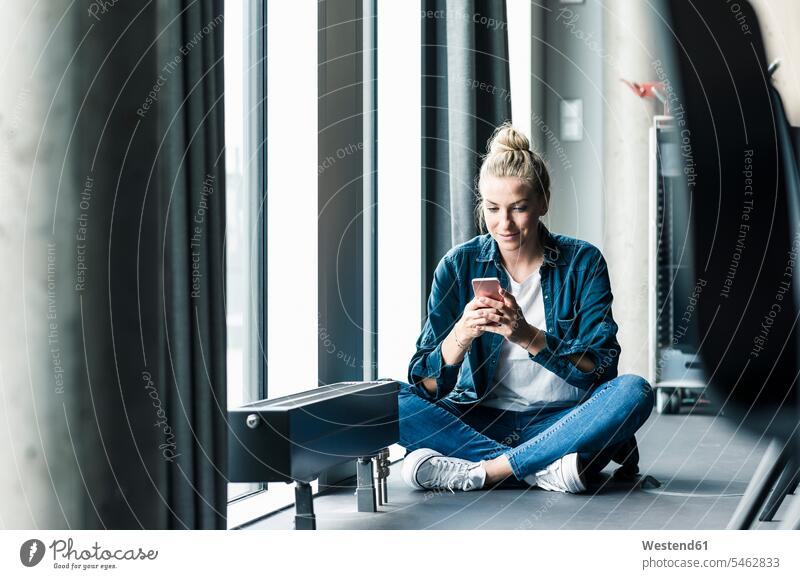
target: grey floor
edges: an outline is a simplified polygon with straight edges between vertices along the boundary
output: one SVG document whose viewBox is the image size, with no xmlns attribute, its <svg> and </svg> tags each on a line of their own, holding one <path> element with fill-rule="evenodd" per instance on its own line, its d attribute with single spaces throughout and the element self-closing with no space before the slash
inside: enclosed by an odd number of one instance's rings
<svg viewBox="0 0 800 579">
<path fill-rule="evenodd" d="M 315 497 L 314 504 L 318 529 L 724 529 L 735 509 L 768 442 L 738 431 L 735 426 L 711 413 L 698 411 L 676 415 L 659 415 L 654 412 L 637 435 L 641 454 L 640 469 L 642 474 L 652 476 L 662 484 L 659 488 L 646 489 L 612 481 L 613 463 L 604 472 L 604 481 L 589 494 L 571 495 L 537 489 L 499 489 L 464 492 L 410 490 L 400 476 L 402 462 L 393 463 L 388 484 L 389 501 L 375 513 L 356 513 L 352 486 Z M 253 529 L 291 529 L 294 511 L 291 507 L 247 527 Z M 790 495 L 779 510 L 774 522 L 756 523 L 755 529 L 775 529 L 790 503 L 800 496 Z"/>
</svg>

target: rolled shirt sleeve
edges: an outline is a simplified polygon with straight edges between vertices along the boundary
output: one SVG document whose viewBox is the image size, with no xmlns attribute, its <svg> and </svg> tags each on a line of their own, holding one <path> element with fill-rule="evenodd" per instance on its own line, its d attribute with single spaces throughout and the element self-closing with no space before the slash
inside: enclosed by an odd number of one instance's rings
<svg viewBox="0 0 800 579">
<path fill-rule="evenodd" d="M 618 360 L 620 349 L 616 336 L 618 327 L 613 318 L 611 308 L 613 296 L 611 291 L 607 265 L 600 251 L 595 248 L 589 259 L 588 273 L 580 290 L 577 308 L 578 337 L 574 339 L 560 339 L 550 332 L 545 332 L 545 346 L 535 355 L 529 354 L 530 359 L 540 364 L 577 388 L 588 389 L 617 375 Z M 585 372 L 576 367 L 568 356 L 586 352 L 595 364 L 591 371 Z"/>
<path fill-rule="evenodd" d="M 452 391 L 456 384 L 463 361 L 456 364 L 448 365 L 444 363 L 441 350 L 442 343 L 462 314 L 462 309 L 459 297 L 459 288 L 457 275 L 448 255 L 444 255 L 435 269 L 431 290 L 427 304 L 428 316 L 416 345 L 416 350 L 409 365 L 408 382 L 413 385 L 417 385 L 419 394 L 430 400 L 437 400 L 446 396 Z M 436 378 L 436 393 L 431 395 L 421 384 L 422 379 Z"/>
</svg>

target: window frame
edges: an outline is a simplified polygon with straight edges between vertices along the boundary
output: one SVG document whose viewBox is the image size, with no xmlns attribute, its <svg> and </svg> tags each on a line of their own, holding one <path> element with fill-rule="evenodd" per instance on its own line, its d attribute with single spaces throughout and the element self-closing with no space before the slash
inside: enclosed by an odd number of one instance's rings
<svg viewBox="0 0 800 579">
<path fill-rule="evenodd" d="M 259 0 L 250 0 L 245 7 L 245 23 L 248 40 L 244 50 L 244 144 L 244 153 L 253 157 L 244 159 L 244 196 L 248 214 L 253 221 L 248 223 L 248 231 L 253 231 L 252 240 L 248 239 L 248 258 L 250 262 L 250 273 L 247 282 L 255 281 L 255 291 L 248 293 L 251 299 L 245 307 L 245 318 L 250 312 L 255 314 L 256 323 L 247 327 L 243 384 L 236 384 L 236 388 L 244 386 L 243 398 L 246 402 L 267 398 L 267 361 L 265 351 L 266 346 L 267 314 L 266 302 L 259 297 L 265 295 L 267 274 L 266 228 L 267 224 L 266 182 L 266 89 L 267 67 L 266 49 L 267 19 L 266 2 Z M 268 483 L 253 483 L 253 488 L 228 499 L 229 529 L 231 514 L 239 522 L 243 517 L 237 514 L 245 502 L 267 491 Z M 250 123 L 251 114 L 256 119 Z"/>
<path fill-rule="evenodd" d="M 244 381 L 252 387 L 244 393 L 245 399 L 269 398 L 267 349 L 268 323 L 268 309 L 267 292 L 269 276 L 268 257 L 268 177 L 267 172 L 268 106 L 267 6 L 265 0 L 249 0 L 247 9 L 248 27 L 251 33 L 245 56 L 245 114 L 249 116 L 245 124 L 245 153 L 255 152 L 255 158 L 246 164 L 245 179 L 250 208 L 257 217 L 250 249 L 252 278 L 256 280 L 247 310 L 255 313 L 258 321 L 250 335 L 245 373 L 257 379 Z M 363 235 L 363 317 L 363 380 L 371 380 L 377 377 L 377 307 L 377 228 L 378 224 L 377 189 L 377 0 L 362 0 L 363 40 L 361 48 L 363 57 L 362 80 L 367 79 L 372 82 L 363 82 L 363 200 L 365 209 Z M 272 485 L 269 494 L 267 483 L 259 483 L 258 488 L 228 500 L 228 529 L 243 528 L 294 505 L 294 485 Z M 336 472 L 311 483 L 313 496 L 317 496 L 336 489 L 334 482 L 340 475 Z M 317 63 L 325 59 L 321 53 Z"/>
</svg>

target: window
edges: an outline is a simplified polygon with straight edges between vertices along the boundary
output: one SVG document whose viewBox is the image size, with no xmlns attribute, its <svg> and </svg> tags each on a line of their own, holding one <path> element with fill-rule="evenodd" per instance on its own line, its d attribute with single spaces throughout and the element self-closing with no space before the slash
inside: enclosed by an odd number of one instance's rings
<svg viewBox="0 0 800 579">
<path fill-rule="evenodd" d="M 409 30 L 416 31 L 410 45 L 419 47 L 421 31 L 419 5 L 382 1 L 372 3 L 369 12 L 379 11 L 377 38 L 363 29 L 362 0 L 305 0 L 298 3 L 226 0 L 225 32 L 226 122 L 228 193 L 227 253 L 228 405 L 237 406 L 254 399 L 279 397 L 336 381 L 368 379 L 372 373 L 404 381 L 423 317 L 421 261 L 420 59 L 409 59 Z M 230 484 L 228 520 L 229 528 L 293 503 L 294 485 L 280 484 Z M 363 39 L 370 43 L 369 55 L 379 54 L 378 70 L 393 71 L 378 82 L 378 159 L 373 161 L 371 143 L 374 133 L 375 94 L 362 94 Z M 378 337 L 377 369 L 373 365 L 373 309 L 377 309 Z M 374 223 L 378 222 L 377 253 L 373 255 Z M 377 205 L 370 197 L 372 183 L 378 187 Z M 402 456 L 400 447 L 394 446 L 390 457 Z M 333 355 L 328 348 L 330 338 L 337 344 Z M 393 136 L 380 142 L 380 134 Z"/>
<path fill-rule="evenodd" d="M 406 381 L 409 362 L 415 351 L 415 342 L 421 331 L 425 300 L 422 276 L 422 254 L 421 155 L 421 31 L 419 3 L 379 0 L 378 5 L 377 57 L 378 61 L 378 341 L 378 376 Z"/>
<path fill-rule="evenodd" d="M 304 1 L 298 2 L 267 1 L 267 45 L 268 65 L 266 106 L 267 112 L 267 265 L 267 321 L 268 397 L 273 398 L 313 388 L 318 385 L 318 279 L 317 275 L 318 217 L 317 175 L 318 171 L 318 93 L 317 2 Z"/>
</svg>

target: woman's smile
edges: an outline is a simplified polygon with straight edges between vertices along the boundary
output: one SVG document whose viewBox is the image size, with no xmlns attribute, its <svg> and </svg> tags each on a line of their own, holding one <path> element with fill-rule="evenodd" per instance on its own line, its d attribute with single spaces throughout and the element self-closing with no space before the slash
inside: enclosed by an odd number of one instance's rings
<svg viewBox="0 0 800 579">
<path fill-rule="evenodd" d="M 522 179 L 514 177 L 485 177 L 481 193 L 483 198 L 482 208 L 485 226 L 487 230 L 499 246 L 503 259 L 508 263 L 522 264 L 531 262 L 537 258 L 539 251 L 536 235 L 540 216 L 546 213 L 530 185 L 526 184 Z"/>
</svg>

